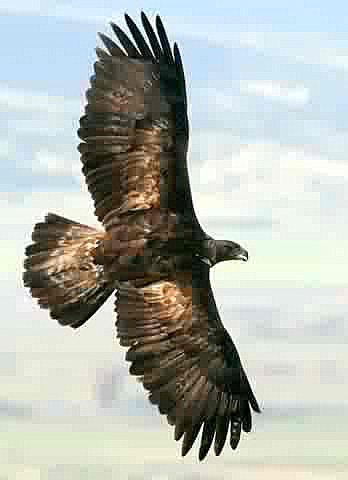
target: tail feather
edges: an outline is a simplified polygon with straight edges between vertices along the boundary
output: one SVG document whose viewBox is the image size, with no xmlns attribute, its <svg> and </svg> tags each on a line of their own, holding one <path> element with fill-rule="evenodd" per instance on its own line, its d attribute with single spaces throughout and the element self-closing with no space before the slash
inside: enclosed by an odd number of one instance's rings
<svg viewBox="0 0 348 480">
<path fill-rule="evenodd" d="M 24 266 L 25 271 L 23 277 L 24 285 L 29 288 L 33 297 L 38 299 L 40 307 L 49 309 L 51 317 L 58 320 L 61 325 L 69 325 L 75 329 L 83 324 L 92 316 L 114 291 L 114 286 L 106 279 L 102 265 L 97 265 L 94 260 L 94 253 L 99 241 L 104 238 L 104 232 L 51 213 L 45 216 L 45 222 L 36 224 L 32 236 L 33 243 L 26 248 Z"/>
</svg>

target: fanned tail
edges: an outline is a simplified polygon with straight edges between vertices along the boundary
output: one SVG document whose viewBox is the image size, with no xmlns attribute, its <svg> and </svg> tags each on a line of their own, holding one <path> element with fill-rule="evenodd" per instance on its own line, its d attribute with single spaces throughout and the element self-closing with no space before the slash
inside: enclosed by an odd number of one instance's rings
<svg viewBox="0 0 348 480">
<path fill-rule="evenodd" d="M 36 223 L 32 236 L 33 243 L 25 249 L 26 258 L 24 264 L 25 271 L 23 277 L 24 285 L 29 288 L 33 297 L 38 299 L 40 307 L 49 309 L 51 317 L 58 320 L 61 325 L 69 325 L 74 328 L 78 328 L 90 318 L 108 298 L 115 289 L 106 278 L 102 265 L 97 265 L 95 261 L 95 250 L 98 244 L 104 237 L 104 232 L 48 212 L 43 223 Z"/>
</svg>

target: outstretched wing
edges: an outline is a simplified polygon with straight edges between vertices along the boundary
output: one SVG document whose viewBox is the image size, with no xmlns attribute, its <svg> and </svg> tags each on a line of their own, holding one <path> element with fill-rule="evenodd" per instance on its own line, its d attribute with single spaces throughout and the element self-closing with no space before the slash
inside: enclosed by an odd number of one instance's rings
<svg viewBox="0 0 348 480">
<path fill-rule="evenodd" d="M 131 362 L 130 373 L 139 376 L 144 388 L 150 391 L 149 398 L 152 403 L 158 405 L 159 411 L 167 416 L 169 424 L 175 425 L 175 439 L 179 440 L 183 435 L 182 456 L 189 452 L 203 424 L 199 455 L 200 461 L 205 457 L 215 437 L 214 448 L 216 456 L 221 453 L 230 428 L 230 444 L 233 450 L 238 446 L 242 428 L 246 433 L 251 430 L 252 423 L 250 405 L 254 411 L 260 412 L 258 404 L 241 364 L 238 353 L 229 335 L 223 326 L 218 313 L 209 280 L 209 267 L 200 261 L 194 268 L 192 274 L 181 274 L 175 279 L 168 279 L 140 288 L 135 288 L 123 283 L 118 288 L 116 304 L 117 318 L 116 326 L 121 345 L 129 347 L 126 358 Z"/>
<path fill-rule="evenodd" d="M 199 227 L 193 208 L 186 161 L 188 136 L 187 100 L 184 73 L 179 51 L 175 43 L 173 53 L 160 18 L 156 17 L 157 36 L 143 12 L 141 16 L 148 43 L 129 16 L 125 16 L 133 41 L 116 24 L 111 24 L 123 50 L 104 34 L 100 35 L 108 51 L 97 48 L 98 61 L 94 64 L 95 74 L 91 78 L 91 87 L 86 94 L 88 103 L 85 108 L 85 114 L 81 119 L 78 134 L 83 141 L 79 146 L 86 181 L 95 203 L 96 215 L 108 230 L 114 217 L 126 212 L 161 207 L 190 216 L 193 222 Z"/>
</svg>

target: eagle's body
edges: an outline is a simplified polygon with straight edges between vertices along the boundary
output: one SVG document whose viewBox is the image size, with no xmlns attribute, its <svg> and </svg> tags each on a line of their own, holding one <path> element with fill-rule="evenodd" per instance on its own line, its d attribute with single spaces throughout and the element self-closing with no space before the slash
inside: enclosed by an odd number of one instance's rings
<svg viewBox="0 0 348 480">
<path fill-rule="evenodd" d="M 203 430 L 199 457 L 204 459 L 214 439 L 215 454 L 220 454 L 230 427 L 230 446 L 236 449 L 242 429 L 248 432 L 251 428 L 251 407 L 257 412 L 259 408 L 242 366 L 236 349 L 219 316 L 209 281 L 209 269 L 217 263 L 226 260 L 247 260 L 247 252 L 234 242 L 214 240 L 203 231 L 194 212 L 186 162 L 188 140 L 187 97 L 182 63 L 176 43 L 172 52 L 161 21 L 156 18 L 157 36 L 143 13 L 142 20 L 149 44 L 130 18 L 126 18 L 134 43 L 116 25 L 112 26 L 124 50 L 107 37 L 101 37 L 109 53 L 97 48 L 98 59 L 87 95 L 87 104 L 78 134 L 82 140 L 79 149 L 87 184 L 95 203 L 95 212 L 105 230 L 97 230 L 49 213 L 44 222 L 36 225 L 32 237 L 34 243 L 26 249 L 24 281 L 32 293 L 60 324 L 77 328 L 87 321 L 116 289 L 117 332 L 121 345 L 129 347 L 126 358 L 131 362 L 130 373 L 139 376 L 151 400 L 175 427 L 175 439 L 184 435 L 182 454 L 187 454 L 203 425 Z"/>
</svg>

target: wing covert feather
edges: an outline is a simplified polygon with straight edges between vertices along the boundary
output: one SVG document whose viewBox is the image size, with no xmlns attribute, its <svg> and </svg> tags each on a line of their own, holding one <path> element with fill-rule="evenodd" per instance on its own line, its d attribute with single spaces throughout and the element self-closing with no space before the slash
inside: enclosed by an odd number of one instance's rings
<svg viewBox="0 0 348 480">
<path fill-rule="evenodd" d="M 129 347 L 126 359 L 131 362 L 130 373 L 139 377 L 143 385 L 149 392 L 149 400 L 159 408 L 160 413 L 165 414 L 169 424 L 175 425 L 175 440 L 183 437 L 182 452 L 183 456 L 189 451 L 203 426 L 199 456 L 202 460 L 208 452 L 213 441 L 216 455 L 220 454 L 226 441 L 229 428 L 231 433 L 231 447 L 235 448 L 239 440 L 242 430 L 248 432 L 251 428 L 250 404 L 255 411 L 260 410 L 240 361 L 237 350 L 219 318 L 209 280 L 209 267 L 202 263 L 190 273 L 177 274 L 175 279 L 167 279 L 137 289 L 129 284 L 119 284 L 116 303 L 117 320 L 116 325 L 121 344 Z"/>
<path fill-rule="evenodd" d="M 173 54 L 161 20 L 157 16 L 156 23 L 157 35 L 143 12 L 141 17 L 147 40 L 127 14 L 126 20 L 132 39 L 117 25 L 111 24 L 120 46 L 102 33 L 100 37 L 108 51 L 96 48 L 98 59 L 94 67 L 95 72 L 90 81 L 91 85 L 86 94 L 87 102 L 84 115 L 81 119 L 78 134 L 82 141 L 79 146 L 86 182 L 95 203 L 95 213 L 108 231 L 113 218 L 131 211 L 155 208 L 166 208 L 189 217 L 196 227 L 200 227 L 194 212 L 186 162 L 188 136 L 187 99 L 184 72 L 178 48 L 175 43 Z"/>
</svg>

